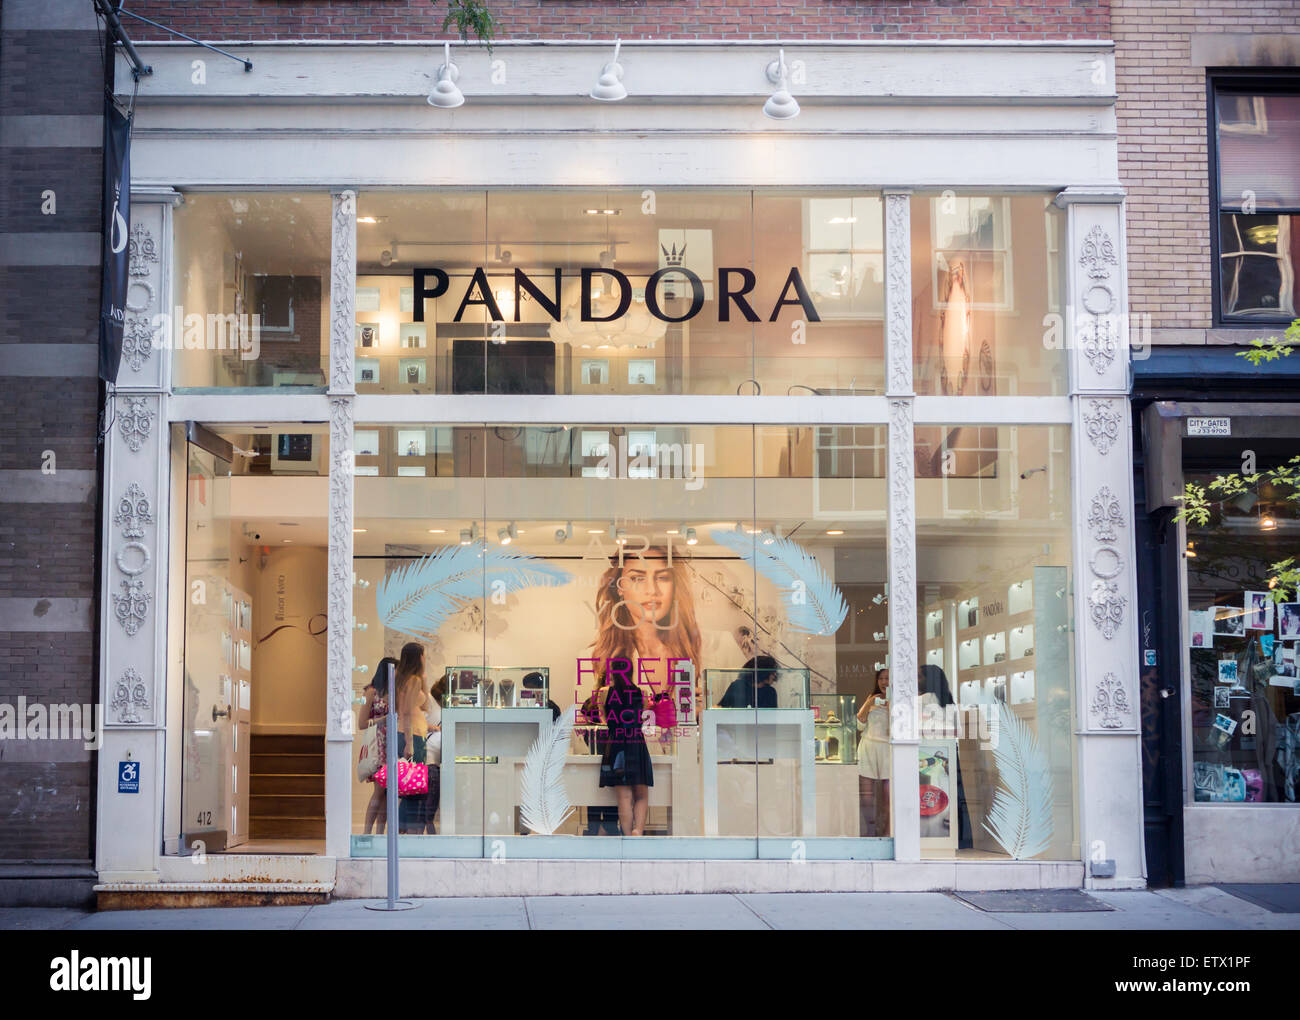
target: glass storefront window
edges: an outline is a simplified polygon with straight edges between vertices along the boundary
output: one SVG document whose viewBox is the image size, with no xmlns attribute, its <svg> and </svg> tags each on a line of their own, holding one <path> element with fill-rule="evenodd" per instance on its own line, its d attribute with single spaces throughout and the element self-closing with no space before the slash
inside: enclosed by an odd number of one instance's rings
<svg viewBox="0 0 1300 1020">
<path fill-rule="evenodd" d="M 883 233 L 881 200 L 876 194 L 660 190 L 584 192 L 364 193 L 358 198 L 357 383 L 359 393 L 668 394 L 867 394 L 881 392 L 883 379 Z"/>
<path fill-rule="evenodd" d="M 1300 516 L 1289 492 L 1262 482 L 1256 489 L 1210 502 L 1210 520 L 1203 526 L 1187 525 L 1184 558 L 1187 579 L 1186 636 L 1190 715 L 1191 799 L 1198 803 L 1294 803 L 1300 799 L 1300 681 L 1297 677 L 1297 649 L 1300 643 L 1300 603 L 1274 603 L 1270 565 L 1294 555 Z M 1185 481 L 1207 487 L 1215 475 L 1202 466 L 1186 471 Z M 1260 453 L 1259 471 L 1277 466 Z M 1225 473 L 1240 469 L 1240 462 L 1224 466 Z"/>
<path fill-rule="evenodd" d="M 261 193 L 190 193 L 174 212 L 175 306 L 155 323 L 155 343 L 172 347 L 173 385 L 178 391 L 256 387 L 324 389 L 328 372 L 329 273 L 331 246 L 329 194 L 265 192 Z"/>
<path fill-rule="evenodd" d="M 648 778 L 644 814 L 622 819 L 646 836 L 734 839 L 740 857 L 758 854 L 761 839 L 887 835 L 888 823 L 863 807 L 857 752 L 864 732 L 857 715 L 887 658 L 884 599 L 883 427 L 366 425 L 356 426 L 355 646 L 359 693 L 376 665 L 414 639 L 424 647 L 426 684 L 439 683 L 441 740 L 437 806 L 425 818 L 406 817 L 407 835 L 510 836 L 531 832 L 570 837 L 619 834 L 620 816 L 614 773 Z M 546 827 L 528 776 L 534 740 L 553 718 L 573 729 L 556 756 L 571 814 Z M 376 834 L 371 783 L 354 787 L 354 832 Z M 620 743 L 610 728 L 614 705 L 625 707 L 637 738 Z"/>
<path fill-rule="evenodd" d="M 918 394 L 961 396 L 1058 395 L 1066 393 L 1066 336 L 1062 301 L 1064 213 L 1053 205 L 1051 195 L 944 193 L 914 195 L 911 205 L 915 384 Z"/>
<path fill-rule="evenodd" d="M 916 471 L 921 805 L 922 856 L 959 854 L 1076 859 L 1072 692 L 1071 604 L 1072 573 L 1068 428 L 1063 426 L 917 426 Z M 1000 746 L 1009 753 L 1000 761 L 995 753 Z"/>
</svg>

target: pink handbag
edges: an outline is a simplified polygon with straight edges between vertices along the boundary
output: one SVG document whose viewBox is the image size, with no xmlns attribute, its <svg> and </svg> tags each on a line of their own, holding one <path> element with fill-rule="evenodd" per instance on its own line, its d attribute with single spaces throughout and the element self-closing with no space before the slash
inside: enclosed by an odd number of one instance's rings
<svg viewBox="0 0 1300 1020">
<path fill-rule="evenodd" d="M 676 706 L 671 695 L 661 697 L 653 704 L 653 710 L 656 727 L 663 729 L 671 729 L 677 726 L 677 711 Z"/>
<path fill-rule="evenodd" d="M 397 765 L 398 779 L 398 796 L 411 796 L 426 795 L 428 791 L 428 768 L 426 764 L 406 761 L 399 761 Z M 386 788 L 386 765 L 380 767 L 374 775 L 374 780 L 379 788 Z"/>
</svg>

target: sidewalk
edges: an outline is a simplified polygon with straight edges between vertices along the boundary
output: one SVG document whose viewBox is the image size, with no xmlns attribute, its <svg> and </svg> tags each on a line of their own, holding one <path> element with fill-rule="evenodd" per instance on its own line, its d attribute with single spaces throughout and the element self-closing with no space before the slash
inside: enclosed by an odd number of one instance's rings
<svg viewBox="0 0 1300 1020">
<path fill-rule="evenodd" d="M 316 906 L 90 912 L 72 909 L 0 908 L 0 930 L 59 930 L 276 929 L 280 930 L 473 929 L 515 930 L 814 929 L 915 929 L 996 930 L 1035 929 L 1300 930 L 1299 896 L 1295 886 L 1248 886 L 1253 902 L 1212 885 L 1180 889 L 1079 893 L 1075 891 L 1033 893 L 1032 910 L 985 910 L 951 893 L 826 893 L 457 898 L 415 900 L 416 908 L 391 914 L 365 909 L 365 900 L 341 900 Z M 1087 908 L 1065 911 L 1062 906 Z"/>
</svg>

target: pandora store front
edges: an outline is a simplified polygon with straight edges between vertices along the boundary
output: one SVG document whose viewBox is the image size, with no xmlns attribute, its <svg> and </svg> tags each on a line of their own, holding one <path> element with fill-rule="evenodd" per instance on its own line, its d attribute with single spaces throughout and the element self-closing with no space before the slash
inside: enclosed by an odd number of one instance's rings
<svg viewBox="0 0 1300 1020">
<path fill-rule="evenodd" d="M 901 190 L 791 180 L 695 187 L 664 168 L 664 185 L 546 183 L 493 186 L 141 186 L 133 217 L 154 244 L 132 300 L 150 310 L 149 353 L 125 361 L 117 399 L 158 420 L 138 444 L 158 456 L 157 492 L 147 573 L 165 583 L 140 612 L 158 636 L 151 651 L 109 631 L 107 670 L 158 668 L 166 689 L 135 715 L 155 726 L 161 856 L 299 851 L 360 862 L 385 855 L 387 828 L 399 830 L 402 858 L 1075 862 L 1050 882 L 1141 878 L 1140 812 L 1132 643 L 1122 250 L 1115 192 L 1062 185 L 1055 169 L 1015 185 L 946 181 Z M 400 817 L 388 820 L 374 761 L 390 738 L 399 742 Z M 115 432 L 114 485 L 127 488 L 137 436 Z M 141 731 L 123 716 L 107 737 L 139 757 Z M 398 733 L 384 719 L 388 661 L 398 677 Z M 194 601 L 196 580 L 220 593 L 217 603 Z M 109 585 L 125 599 L 137 574 Z"/>
</svg>

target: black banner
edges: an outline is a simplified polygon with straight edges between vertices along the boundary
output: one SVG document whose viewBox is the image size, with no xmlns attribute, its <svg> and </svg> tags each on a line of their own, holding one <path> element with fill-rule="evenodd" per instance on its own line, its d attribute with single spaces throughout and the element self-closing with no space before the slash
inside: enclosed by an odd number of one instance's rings
<svg viewBox="0 0 1300 1020">
<path fill-rule="evenodd" d="M 130 118 L 120 112 L 110 97 L 105 96 L 104 120 L 103 256 L 99 337 L 99 377 L 108 382 L 116 382 L 121 359 L 129 263 L 129 225 L 130 173 L 129 168 Z"/>
</svg>

